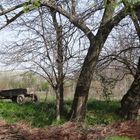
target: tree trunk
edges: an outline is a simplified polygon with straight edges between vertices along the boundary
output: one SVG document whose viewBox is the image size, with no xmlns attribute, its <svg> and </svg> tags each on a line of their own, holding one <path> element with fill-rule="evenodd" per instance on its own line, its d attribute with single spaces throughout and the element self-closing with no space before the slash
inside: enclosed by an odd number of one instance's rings
<svg viewBox="0 0 140 140">
<path fill-rule="evenodd" d="M 90 46 L 82 67 L 81 72 L 78 79 L 76 88 L 73 102 L 70 113 L 69 115 L 71 116 L 71 120 L 79 121 L 83 121 L 85 118 L 86 112 L 86 108 L 89 90 L 93 74 L 98 58 L 102 48 L 109 34 L 114 27 L 116 25 L 126 16 L 124 12 L 120 12 L 120 14 L 113 19 L 115 20 L 112 20 L 113 10 L 114 12 L 114 6 L 113 6 L 115 1 L 107 0 L 103 17 L 98 31 L 95 37 L 92 32 L 93 31 L 84 32 L 88 38 L 90 42 Z"/>
<path fill-rule="evenodd" d="M 120 112 L 119 112 L 121 116 L 127 119 L 136 119 L 138 114 L 138 112 L 140 108 L 140 59 L 139 57 L 139 61 L 138 63 L 136 75 L 135 74 L 134 80 L 129 90 L 128 91 L 123 97 L 121 101 L 121 107 Z"/>
<path fill-rule="evenodd" d="M 57 27 L 57 43 L 58 41 L 57 48 L 57 61 L 58 77 L 58 82 L 57 80 L 58 90 L 60 102 L 60 106 L 59 104 L 60 108 L 60 116 L 61 116 L 63 112 L 64 100 L 64 94 L 63 96 L 64 88 L 63 86 L 65 85 L 63 84 L 64 80 L 63 65 L 64 61 L 63 63 L 63 54 L 64 56 L 63 49 L 63 43 L 62 45 L 63 39 L 63 28 L 61 25 Z"/>
<path fill-rule="evenodd" d="M 56 89 L 56 120 L 60 120 L 60 97 L 58 91 Z"/>
<path fill-rule="evenodd" d="M 77 84 L 75 93 L 73 102 L 72 107 L 70 112 L 71 120 L 78 121 L 83 121 L 85 117 L 86 113 L 86 108 L 88 96 L 90 86 L 93 74 L 93 71 L 95 67 L 99 56 L 100 50 L 102 48 L 98 43 L 99 40 L 94 41 L 90 42 L 90 45 L 88 53 L 83 65 L 82 70 L 79 77 Z"/>
<path fill-rule="evenodd" d="M 129 90 L 128 91 L 123 97 L 121 101 L 121 108 L 119 112 L 119 114 L 123 117 L 127 119 L 136 119 L 140 108 L 140 56 L 139 58 L 137 69 L 137 71 L 135 75 L 134 80 Z M 131 18 L 133 22 L 138 35 L 140 41 L 140 25 L 139 27 L 140 16 L 139 14 L 140 10 L 139 10 L 134 14 L 136 14 L 135 16 L 131 15 Z"/>
<path fill-rule="evenodd" d="M 63 88 L 63 84 L 62 84 L 58 86 L 56 90 L 55 88 L 56 98 L 56 119 L 59 120 L 60 120 L 61 117 L 63 112 L 64 101 L 63 96 L 63 90 L 64 92 Z"/>
<path fill-rule="evenodd" d="M 64 94 L 63 96 L 64 88 L 64 71 L 63 73 L 64 61 L 63 59 L 64 55 L 63 40 L 63 28 L 60 22 L 60 26 L 57 21 L 56 15 L 56 11 L 53 9 L 51 9 L 51 13 L 54 26 L 56 33 L 57 50 L 57 59 L 56 57 L 57 69 L 58 73 L 56 81 L 57 83 L 55 91 L 56 93 L 56 117 L 58 121 L 61 117 L 63 112 L 64 100 Z"/>
<path fill-rule="evenodd" d="M 63 81 L 60 85 L 59 91 L 60 95 L 60 116 L 64 115 L 63 114 L 64 108 L 64 88 Z"/>
</svg>

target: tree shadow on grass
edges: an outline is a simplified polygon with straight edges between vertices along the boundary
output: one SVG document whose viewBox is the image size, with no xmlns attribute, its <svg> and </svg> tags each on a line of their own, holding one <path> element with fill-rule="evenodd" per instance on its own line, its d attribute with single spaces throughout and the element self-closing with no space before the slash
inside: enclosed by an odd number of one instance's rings
<svg viewBox="0 0 140 140">
<path fill-rule="evenodd" d="M 116 116 L 116 112 L 120 106 L 119 102 L 117 101 L 112 101 L 108 102 L 104 101 L 92 100 L 94 101 L 89 101 L 87 107 L 88 112 L 87 110 L 86 121 L 86 123 L 90 125 L 99 124 L 104 124 L 106 125 L 116 121 L 121 120 L 121 119 L 117 114 Z"/>
<path fill-rule="evenodd" d="M 106 101 L 92 100 L 94 101 L 89 101 L 87 107 L 88 110 L 91 111 L 96 110 L 103 111 L 107 113 L 112 113 L 117 110 L 120 106 L 120 105 L 119 101 L 112 101 L 108 102 Z"/>
</svg>

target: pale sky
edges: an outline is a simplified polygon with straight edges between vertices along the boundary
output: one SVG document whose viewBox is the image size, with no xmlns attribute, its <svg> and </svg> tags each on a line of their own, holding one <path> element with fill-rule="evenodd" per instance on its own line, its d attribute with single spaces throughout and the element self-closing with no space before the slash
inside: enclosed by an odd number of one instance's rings
<svg viewBox="0 0 140 140">
<path fill-rule="evenodd" d="M 14 32 L 9 29 L 3 29 L 5 30 L 1 30 L 0 33 L 0 45 L 4 45 L 2 44 L 5 43 L 8 41 L 13 41 L 14 38 L 15 40 L 14 33 Z"/>
</svg>

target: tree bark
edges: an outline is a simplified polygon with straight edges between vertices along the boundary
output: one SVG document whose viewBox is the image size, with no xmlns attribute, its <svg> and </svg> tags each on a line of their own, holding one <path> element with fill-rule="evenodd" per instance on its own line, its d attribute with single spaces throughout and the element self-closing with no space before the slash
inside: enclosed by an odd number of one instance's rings
<svg viewBox="0 0 140 140">
<path fill-rule="evenodd" d="M 56 89 L 56 120 L 60 120 L 60 97 L 58 91 Z"/>
<path fill-rule="evenodd" d="M 121 108 L 119 112 L 119 114 L 123 117 L 127 119 L 136 119 L 140 108 L 140 57 L 139 57 L 137 69 L 137 71 L 134 77 L 134 80 L 130 88 L 127 92 L 123 97 L 121 101 Z M 140 28 L 139 24 L 140 18 L 140 13 L 139 15 L 140 10 L 139 9 L 135 12 L 135 16 L 133 15 L 131 15 L 131 18 L 134 24 L 135 28 L 137 32 L 138 38 L 139 36 L 139 42 L 140 40 Z"/>
<path fill-rule="evenodd" d="M 56 117 L 58 121 L 61 117 L 63 112 L 64 100 L 64 94 L 63 96 L 64 88 L 64 83 L 63 85 L 64 80 L 63 65 L 64 62 L 63 57 L 64 54 L 63 49 L 63 28 L 60 22 L 60 25 L 58 24 L 56 16 L 56 11 L 52 9 L 51 8 L 51 13 L 54 26 L 56 32 L 56 36 L 57 50 L 57 56 L 56 60 L 57 66 L 58 75 L 56 81 L 57 83 L 55 88 L 56 96 Z"/>
<path fill-rule="evenodd" d="M 88 35 L 88 37 L 90 41 L 90 45 L 86 58 L 85 58 L 83 66 L 80 74 L 78 79 L 76 88 L 73 102 L 70 113 L 69 115 L 71 116 L 71 120 L 78 121 L 83 121 L 85 117 L 86 113 L 86 108 L 88 96 L 89 91 L 91 82 L 93 75 L 94 70 L 100 53 L 102 48 L 103 48 L 105 42 L 107 38 L 113 27 L 114 26 L 107 27 L 109 28 L 104 28 L 104 26 L 100 25 L 102 26 L 99 30 L 95 38 L 91 31 Z"/>
<path fill-rule="evenodd" d="M 56 119 L 59 120 L 60 120 L 62 115 L 63 115 L 64 105 L 64 94 L 63 96 L 64 90 L 63 79 L 58 79 L 61 81 L 56 84 L 58 84 L 55 89 L 56 97 Z"/>
<path fill-rule="evenodd" d="M 56 120 L 60 120 L 63 112 L 64 101 L 63 98 L 63 88 L 62 90 L 63 86 L 62 84 L 55 92 L 56 94 Z"/>
<path fill-rule="evenodd" d="M 93 37 L 92 32 L 88 35 L 90 40 L 90 45 L 86 58 L 85 58 L 83 66 L 80 74 L 78 79 L 76 88 L 73 102 L 70 113 L 69 115 L 71 116 L 71 120 L 78 121 L 83 121 L 85 119 L 88 96 L 89 91 L 91 82 L 92 80 L 93 74 L 96 64 L 98 60 L 98 58 L 102 48 L 103 47 L 108 35 L 109 35 L 110 32 L 107 31 L 111 30 L 110 31 L 113 29 L 109 28 L 107 30 L 103 28 L 100 30 L 99 30 L 95 38 L 93 39 L 92 39 Z M 104 33 L 106 34 L 103 34 Z"/>
<path fill-rule="evenodd" d="M 63 96 L 64 88 L 64 83 L 63 85 L 64 80 L 63 65 L 64 61 L 63 63 L 63 54 L 64 56 L 63 49 L 63 43 L 62 45 L 63 39 L 63 29 L 61 25 L 57 27 L 57 43 L 58 41 L 57 48 L 57 62 L 58 76 L 58 80 L 57 82 L 58 86 L 58 90 L 59 94 L 60 98 L 59 96 L 60 102 L 59 106 L 60 112 L 60 116 L 61 116 L 63 112 L 64 100 L 64 94 Z"/>
<path fill-rule="evenodd" d="M 98 46 L 96 47 L 94 46 L 95 42 L 91 42 L 90 45 L 90 46 L 87 57 L 85 59 L 83 67 L 78 80 L 75 93 L 72 107 L 70 114 L 72 120 L 76 119 L 78 121 L 82 121 L 85 117 L 86 110 L 86 106 L 87 102 L 89 89 L 93 73 L 93 70 L 96 64 L 100 50 Z"/>
<path fill-rule="evenodd" d="M 109 34 L 112 30 L 114 26 L 118 24 L 125 16 L 125 15 L 123 12 L 117 17 L 113 20 L 110 20 L 112 17 L 114 9 L 112 9 L 112 6 L 113 4 L 111 0 L 108 0 L 107 3 L 105 11 L 102 19 L 101 24 L 97 33 L 95 37 L 92 32 L 93 31 L 91 31 L 86 34 L 88 38 L 90 41 L 90 46 L 82 67 L 81 72 L 78 79 L 76 88 L 73 102 L 69 116 L 71 116 L 70 119 L 74 121 L 84 121 L 86 114 L 86 109 L 88 97 L 88 95 L 93 74 L 96 64 L 98 60 L 99 55 Z"/>
<path fill-rule="evenodd" d="M 138 112 L 140 108 L 140 56 L 139 59 L 137 69 L 136 76 L 135 74 L 134 80 L 129 90 L 128 91 L 123 97 L 121 101 L 121 107 L 120 112 L 119 112 L 121 116 L 127 119 L 136 119 L 138 114 Z"/>
</svg>

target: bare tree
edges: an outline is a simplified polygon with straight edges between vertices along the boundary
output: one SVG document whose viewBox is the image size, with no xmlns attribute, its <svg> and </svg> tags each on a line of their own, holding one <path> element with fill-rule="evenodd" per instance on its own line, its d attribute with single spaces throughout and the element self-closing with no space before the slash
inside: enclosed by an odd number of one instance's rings
<svg viewBox="0 0 140 140">
<path fill-rule="evenodd" d="M 82 31 L 89 41 L 89 46 L 88 51 L 84 60 L 79 77 L 78 79 L 73 102 L 70 114 L 72 120 L 82 121 L 85 117 L 86 111 L 86 107 L 88 96 L 88 94 L 93 74 L 100 53 L 108 37 L 108 36 L 114 27 L 124 18 L 128 15 L 131 14 L 131 8 L 128 8 L 124 7 L 120 8 L 120 4 L 116 3 L 118 2 L 114 0 L 108 0 L 104 1 L 100 0 L 95 2 L 93 5 L 92 1 L 84 1 L 84 5 L 86 5 L 83 9 L 83 11 L 81 11 L 77 8 L 79 5 L 80 1 L 56 1 L 52 0 L 50 1 L 46 0 L 42 0 L 41 2 L 40 0 L 39 6 L 46 7 L 53 9 L 57 12 L 68 18 L 71 23 Z M 11 17 L 1 28 L 2 28 L 9 24 L 15 20 L 24 13 L 24 10 L 22 9 L 23 5 L 28 4 L 28 7 L 29 11 L 34 9 L 36 8 L 35 3 L 35 1 L 28 1 L 30 2 L 21 3 L 15 6 L 13 6 L 1 12 L 0 15 L 4 15 L 4 16 L 16 10 L 17 11 L 16 15 Z M 98 22 L 98 26 L 94 26 L 94 23 L 93 25 L 89 27 L 87 21 L 91 18 L 89 17 L 95 16 L 97 11 L 101 11 L 102 10 L 101 20 Z M 133 4 L 133 10 L 138 12 L 139 8 L 139 3 L 137 2 Z M 118 9 L 116 11 L 116 7 L 117 5 Z M 77 5 L 74 3 L 77 2 Z M 92 31 L 96 31 L 96 33 L 94 32 Z"/>
<path fill-rule="evenodd" d="M 139 59 L 140 45 L 138 31 L 138 26 L 136 27 L 134 20 L 131 16 L 130 16 L 129 20 L 125 21 L 120 24 L 120 27 L 116 28 L 115 33 L 116 31 L 116 35 L 114 34 L 109 37 L 112 37 L 112 41 L 111 46 L 112 44 L 113 49 L 109 49 L 112 48 L 107 44 L 104 48 L 103 52 L 100 56 L 99 63 L 97 64 L 97 68 L 101 70 L 102 69 L 117 69 L 121 71 L 121 73 L 119 72 L 117 78 L 116 76 L 115 80 L 119 80 L 123 79 L 126 75 L 131 75 L 134 79 L 131 86 L 123 97 L 121 101 L 121 104 L 120 115 L 124 117 L 129 119 L 136 118 L 138 113 L 139 108 L 140 110 L 139 82 L 139 62 L 138 57 Z M 129 25 L 132 28 L 128 28 Z"/>
<path fill-rule="evenodd" d="M 120 113 L 122 116 L 127 118 L 128 119 L 135 119 L 137 117 L 139 109 L 140 109 L 140 81 L 139 83 L 140 79 L 140 55 L 138 61 L 138 62 L 136 70 L 134 77 L 134 80 L 130 88 L 126 94 L 124 96 L 121 101 L 121 108 Z M 140 16 L 139 11 L 135 11 L 131 14 L 131 18 L 134 24 L 137 34 L 139 38 L 139 42 L 140 40 L 140 26 L 139 24 L 140 20 Z M 125 6 L 127 7 L 131 6 L 128 3 L 124 2 Z"/>
<path fill-rule="evenodd" d="M 23 16 L 19 18 L 19 20 L 10 27 L 12 28 L 17 27 L 18 33 L 21 37 L 24 33 L 24 38 L 15 41 L 11 44 L 8 43 L 7 45 L 3 46 L 3 50 L 1 50 L 1 61 L 7 65 L 14 65 L 15 67 L 20 65 L 20 68 L 28 70 L 38 74 L 46 79 L 50 84 L 54 90 L 56 95 L 56 117 L 58 121 L 63 112 L 64 100 L 64 94 L 63 96 L 64 88 L 64 83 L 67 78 L 73 75 L 78 71 L 80 64 L 73 65 L 80 59 L 80 63 L 81 61 L 79 53 L 83 53 L 86 49 L 80 44 L 78 48 L 74 49 L 75 40 L 78 40 L 79 36 L 79 33 L 77 33 L 77 29 L 72 25 L 67 20 L 62 18 L 61 15 L 57 15 L 56 11 L 52 10 L 48 10 L 45 8 L 39 8 L 39 9 L 29 14 L 27 18 Z M 48 15 L 48 19 L 43 18 Z"/>
</svg>

